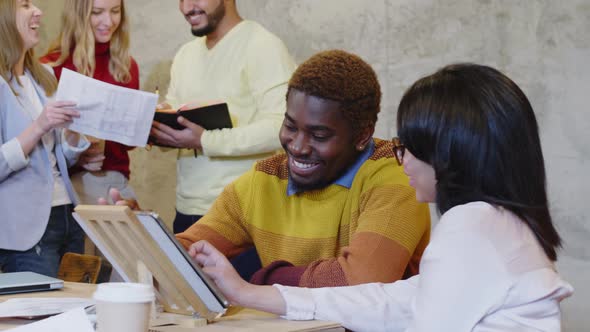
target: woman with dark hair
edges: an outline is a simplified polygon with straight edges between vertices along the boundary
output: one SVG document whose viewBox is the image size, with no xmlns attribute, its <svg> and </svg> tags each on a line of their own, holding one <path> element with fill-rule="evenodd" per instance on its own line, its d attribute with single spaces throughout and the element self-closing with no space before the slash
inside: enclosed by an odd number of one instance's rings
<svg viewBox="0 0 590 332">
<path fill-rule="evenodd" d="M 409 279 L 387 284 L 377 283 L 346 287 L 310 289 L 280 286 L 254 286 L 240 279 L 225 258 L 208 243 L 200 242 L 189 252 L 233 303 L 283 315 L 289 319 L 315 319 L 339 321 L 347 328 L 360 331 L 560 331 L 560 301 L 572 294 L 572 287 L 560 278 L 555 268 L 556 250 L 560 245 L 560 238 L 552 223 L 548 209 L 544 163 L 535 116 L 527 98 L 514 82 L 493 68 L 471 64 L 450 65 L 416 82 L 404 95 L 398 110 L 398 132 L 401 137 L 393 140 L 397 162 L 404 167 L 419 201 L 435 202 L 442 215 L 420 264 L 420 274 Z"/>
<path fill-rule="evenodd" d="M 436 176 L 436 202 L 439 212 L 443 214 L 455 206 L 480 201 L 511 211 L 528 225 L 550 260 L 556 261 L 556 250 L 561 244 L 560 238 L 552 223 L 548 207 L 544 161 L 539 140 L 538 127 L 533 110 L 527 98 L 514 82 L 496 70 L 489 67 L 463 64 L 448 66 L 436 73 L 417 82 L 405 95 L 400 104 L 398 112 L 398 133 L 401 141 L 414 157 L 432 166 Z"/>
</svg>

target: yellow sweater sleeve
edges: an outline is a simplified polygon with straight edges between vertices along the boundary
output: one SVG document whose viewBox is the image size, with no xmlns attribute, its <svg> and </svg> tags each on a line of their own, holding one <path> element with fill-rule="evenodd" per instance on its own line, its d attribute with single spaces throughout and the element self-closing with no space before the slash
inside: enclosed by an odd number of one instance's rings
<svg viewBox="0 0 590 332">
<path fill-rule="evenodd" d="M 423 248 L 418 247 L 427 242 L 424 237 L 429 237 L 430 219 L 427 205 L 418 203 L 415 199 L 415 191 L 410 187 L 398 185 L 389 185 L 374 188 L 362 195 L 357 227 L 351 238 L 349 246 L 343 247 L 338 257 L 314 262 L 307 267 L 300 280 L 299 287 L 321 287 L 351 285 L 372 282 L 391 282 L 401 279 L 408 268 L 411 261 L 420 261 L 411 257 L 415 255 L 421 255 Z"/>
<path fill-rule="evenodd" d="M 206 240 L 211 243 L 226 256 L 231 258 L 252 246 L 252 241 L 247 231 L 244 227 L 244 220 L 242 211 L 234 189 L 234 184 L 229 184 L 224 190 L 220 196 L 215 201 L 212 207 L 205 216 L 182 233 L 176 234 L 177 239 L 187 248 L 192 244 L 200 240 Z"/>
</svg>

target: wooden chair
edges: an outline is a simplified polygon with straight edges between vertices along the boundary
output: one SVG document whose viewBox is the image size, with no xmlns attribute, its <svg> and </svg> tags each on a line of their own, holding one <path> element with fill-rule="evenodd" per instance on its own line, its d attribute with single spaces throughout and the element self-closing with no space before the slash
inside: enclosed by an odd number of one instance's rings
<svg viewBox="0 0 590 332">
<path fill-rule="evenodd" d="M 61 261 L 58 272 L 58 278 L 66 281 L 86 283 L 96 283 L 101 269 L 101 258 L 97 256 L 72 253 L 69 252 L 64 254 Z"/>
</svg>

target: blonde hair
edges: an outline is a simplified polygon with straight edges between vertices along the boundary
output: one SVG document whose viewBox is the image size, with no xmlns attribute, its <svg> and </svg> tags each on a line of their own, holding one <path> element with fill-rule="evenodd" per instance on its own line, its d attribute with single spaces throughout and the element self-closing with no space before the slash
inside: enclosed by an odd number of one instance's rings
<svg viewBox="0 0 590 332">
<path fill-rule="evenodd" d="M 21 58 L 24 46 L 24 42 L 17 28 L 16 21 L 16 10 L 17 12 L 16 0 L 0 0 L 0 43 L 3 47 L 0 47 L 0 75 L 9 85 L 14 94 L 18 95 L 11 84 L 12 79 L 16 78 L 17 83 L 22 86 L 20 81 L 14 71 L 16 66 Z M 57 88 L 57 81 L 51 72 L 44 68 L 35 55 L 33 48 L 26 51 L 24 61 L 24 69 L 29 71 L 35 81 L 44 89 L 45 93 L 49 96 L 53 95 Z"/>
<path fill-rule="evenodd" d="M 94 33 L 90 21 L 93 5 L 93 0 L 66 0 L 62 17 L 62 25 L 58 38 L 52 42 L 47 53 L 60 52 L 60 57 L 51 65 L 56 66 L 63 64 L 73 50 L 73 63 L 79 73 L 92 77 L 95 70 L 95 42 Z M 129 53 L 129 31 L 128 22 L 125 11 L 124 0 L 121 0 L 121 21 L 116 31 L 114 32 L 110 42 L 110 49 L 109 72 L 117 82 L 128 83 L 131 79 L 130 69 L 131 65 L 131 59 Z"/>
</svg>

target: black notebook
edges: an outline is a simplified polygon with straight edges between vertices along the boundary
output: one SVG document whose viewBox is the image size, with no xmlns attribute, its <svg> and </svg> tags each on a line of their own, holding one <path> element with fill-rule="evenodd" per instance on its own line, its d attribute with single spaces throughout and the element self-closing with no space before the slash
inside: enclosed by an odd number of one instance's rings
<svg viewBox="0 0 590 332">
<path fill-rule="evenodd" d="M 208 130 L 227 128 L 232 128 L 231 120 L 227 104 L 225 103 L 221 103 L 193 108 L 189 103 L 178 110 L 156 110 L 154 117 L 154 121 L 157 121 L 177 130 L 181 130 L 185 128 L 177 122 L 177 117 L 182 116 L 190 121 L 203 127 Z"/>
</svg>

